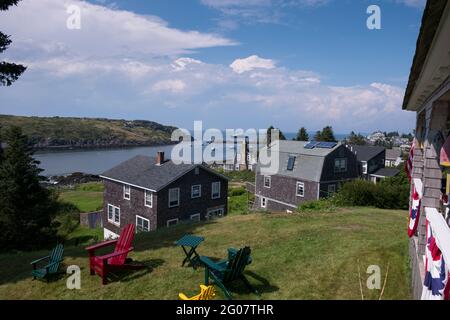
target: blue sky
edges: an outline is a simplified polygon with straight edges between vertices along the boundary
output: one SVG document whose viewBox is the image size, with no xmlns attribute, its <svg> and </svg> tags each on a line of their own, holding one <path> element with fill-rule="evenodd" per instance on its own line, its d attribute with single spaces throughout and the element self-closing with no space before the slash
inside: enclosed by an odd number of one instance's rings
<svg viewBox="0 0 450 320">
<path fill-rule="evenodd" d="M 354 0 L 151 0 L 89 0 L 23 0 L 18 7 L 0 14 L 0 30 L 12 35 L 13 45 L 0 58 L 25 63 L 29 68 L 20 80 L 11 87 L 0 89 L 0 113 L 45 116 L 74 116 L 145 119 L 191 129 L 194 120 L 204 120 L 204 127 L 229 128 L 264 128 L 272 124 L 286 131 L 296 131 L 301 125 L 312 131 L 331 124 L 337 132 L 384 130 L 411 131 L 415 114 L 401 111 L 401 104 L 413 56 L 424 4 L 421 0 L 358 1 Z M 366 27 L 367 7 L 372 4 L 380 5 L 382 30 L 370 30 Z M 68 4 L 80 8 L 81 30 L 69 30 L 66 26 Z"/>
</svg>

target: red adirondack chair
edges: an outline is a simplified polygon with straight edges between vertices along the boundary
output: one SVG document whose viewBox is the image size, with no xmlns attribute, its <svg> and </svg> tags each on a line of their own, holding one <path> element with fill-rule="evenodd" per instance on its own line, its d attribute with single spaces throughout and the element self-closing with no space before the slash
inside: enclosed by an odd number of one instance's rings
<svg viewBox="0 0 450 320">
<path fill-rule="evenodd" d="M 134 238 L 135 228 L 133 224 L 128 224 L 123 230 L 119 238 L 120 239 L 111 240 L 87 247 L 86 249 L 89 255 L 90 269 L 90 274 L 92 275 L 97 274 L 102 277 L 102 284 L 106 284 L 107 274 L 114 269 L 139 269 L 145 267 L 144 265 L 134 264 L 128 263 L 127 258 L 128 253 L 134 249 L 131 245 Z M 114 253 L 112 253 L 101 256 L 95 256 L 95 250 L 106 247 L 115 245 Z"/>
</svg>

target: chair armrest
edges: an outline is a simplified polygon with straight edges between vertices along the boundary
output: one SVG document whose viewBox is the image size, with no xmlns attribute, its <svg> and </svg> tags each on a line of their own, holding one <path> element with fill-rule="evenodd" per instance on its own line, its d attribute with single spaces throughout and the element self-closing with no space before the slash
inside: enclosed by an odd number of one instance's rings
<svg viewBox="0 0 450 320">
<path fill-rule="evenodd" d="M 29 264 L 34 265 L 42 261 L 50 258 L 50 256 L 47 256 L 33 261 Z"/>
<path fill-rule="evenodd" d="M 104 261 L 117 256 L 129 253 L 131 251 L 135 249 L 132 247 L 131 246 L 128 250 L 120 251 L 121 252 L 116 252 L 112 253 L 97 257 L 97 258 L 102 260 Z"/>
<path fill-rule="evenodd" d="M 181 293 L 179 293 L 179 300 L 190 300 L 185 294 Z"/>
<path fill-rule="evenodd" d="M 219 264 L 213 261 L 209 258 L 205 256 L 201 256 L 200 259 L 200 260 L 207 268 L 215 270 L 219 272 L 223 272 L 227 270 L 227 268 L 222 266 Z"/>
<path fill-rule="evenodd" d="M 102 242 L 85 248 L 85 250 L 90 251 L 96 251 L 94 250 L 110 246 L 116 244 L 118 240 L 117 239 L 115 240 L 111 240 Z"/>
<path fill-rule="evenodd" d="M 48 274 L 48 269 L 52 266 L 56 264 L 58 264 L 62 262 L 64 260 L 62 259 L 55 261 L 50 263 L 45 266 L 45 268 Z"/>
</svg>

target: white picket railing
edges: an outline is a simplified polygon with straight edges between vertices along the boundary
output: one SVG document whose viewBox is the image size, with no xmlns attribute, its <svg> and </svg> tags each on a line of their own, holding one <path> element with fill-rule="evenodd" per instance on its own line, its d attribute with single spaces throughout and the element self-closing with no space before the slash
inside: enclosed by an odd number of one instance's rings
<svg viewBox="0 0 450 320">
<path fill-rule="evenodd" d="M 450 229 L 443 216 L 436 208 L 426 207 L 425 208 L 426 217 L 429 222 L 434 236 L 436 240 L 436 243 L 440 249 L 444 257 L 445 263 L 450 263 Z"/>
</svg>

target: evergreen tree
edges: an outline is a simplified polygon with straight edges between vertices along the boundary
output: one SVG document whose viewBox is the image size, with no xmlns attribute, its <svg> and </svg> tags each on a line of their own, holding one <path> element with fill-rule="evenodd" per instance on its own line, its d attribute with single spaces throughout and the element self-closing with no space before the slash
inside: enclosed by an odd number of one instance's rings
<svg viewBox="0 0 450 320">
<path fill-rule="evenodd" d="M 353 131 L 352 131 L 349 136 L 346 140 L 346 143 L 352 145 L 365 145 L 367 144 L 366 140 L 364 136 L 360 134 L 357 134 Z"/>
<path fill-rule="evenodd" d="M 282 132 L 282 131 L 276 128 L 275 129 L 272 125 L 267 129 L 266 140 L 268 147 L 271 144 L 272 140 L 272 132 L 273 130 L 277 130 L 279 134 L 279 140 L 286 140 L 286 138 Z"/>
<path fill-rule="evenodd" d="M 4 148 L 0 168 L 0 250 L 38 248 L 55 240 L 55 231 L 52 226 L 52 219 L 56 213 L 57 207 L 57 202 L 53 193 L 47 189 L 41 186 L 40 182 L 45 179 L 39 174 L 43 171 L 38 166 L 39 162 L 32 158 L 33 153 L 26 137 L 17 126 L 4 131 L 2 139 L 7 146 Z"/>
<path fill-rule="evenodd" d="M 327 126 L 321 131 L 317 131 L 315 136 L 314 139 L 315 141 L 332 142 L 337 142 L 337 141 L 334 136 L 333 130 L 331 126 Z"/>
<path fill-rule="evenodd" d="M 0 64 L 0 86 L 10 86 L 13 82 L 17 80 L 22 73 L 26 70 L 26 67 L 18 64 L 1 61 Z M 0 32 L 0 54 L 7 49 L 11 43 L 10 37 L 4 33 Z M 13 5 L 17 5 L 20 0 L 0 0 L 0 11 L 6 11 L 9 7 Z"/>
<path fill-rule="evenodd" d="M 301 128 L 300 128 L 296 136 L 293 140 L 298 141 L 309 141 L 309 136 L 305 128 L 303 127 Z"/>
</svg>

